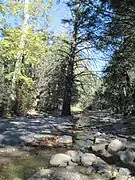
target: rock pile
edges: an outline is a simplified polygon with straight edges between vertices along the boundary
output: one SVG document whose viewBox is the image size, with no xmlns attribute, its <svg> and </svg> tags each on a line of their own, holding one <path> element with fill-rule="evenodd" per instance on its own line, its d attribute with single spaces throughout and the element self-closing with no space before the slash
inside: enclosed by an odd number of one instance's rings
<svg viewBox="0 0 135 180">
<path fill-rule="evenodd" d="M 88 117 L 80 119 L 74 127 L 76 127 L 76 129 L 71 128 L 71 123 L 67 124 L 63 123 L 62 125 L 60 122 L 54 130 L 58 128 L 61 133 L 56 133 L 58 137 L 47 137 L 43 140 L 45 133 L 41 138 L 41 142 L 36 135 L 36 140 L 40 141 L 40 145 L 55 147 L 60 147 L 58 146 L 66 147 L 65 153 L 58 153 L 53 155 L 50 159 L 50 169 L 41 169 L 28 180 L 135 180 L 134 176 L 135 174 L 135 148 L 132 148 L 131 143 L 129 140 L 127 130 L 122 121 L 120 117 L 114 118 L 105 112 L 90 112 Z M 73 142 L 72 135 L 74 137 L 75 143 L 74 145 Z"/>
<path fill-rule="evenodd" d="M 135 156 L 135 152 L 128 149 L 123 142 L 118 139 L 113 139 L 108 143 L 107 141 L 102 143 L 96 143 L 96 142 L 89 148 L 89 152 L 85 152 L 73 150 L 69 150 L 64 153 L 59 153 L 52 156 L 50 160 L 50 164 L 52 168 L 48 170 L 48 169 L 41 170 L 39 171 L 28 180 L 34 180 L 38 179 L 43 180 L 76 180 L 133 180 L 132 173 L 128 168 L 117 166 L 117 162 L 126 165 L 133 165 L 134 163 Z M 109 160 L 111 159 L 112 161 Z"/>
</svg>

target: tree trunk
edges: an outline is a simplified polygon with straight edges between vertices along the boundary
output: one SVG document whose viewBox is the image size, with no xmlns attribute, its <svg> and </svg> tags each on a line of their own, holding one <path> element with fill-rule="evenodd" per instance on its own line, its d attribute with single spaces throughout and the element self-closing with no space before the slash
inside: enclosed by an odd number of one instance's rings
<svg viewBox="0 0 135 180">
<path fill-rule="evenodd" d="M 29 11 L 29 0 L 25 0 L 24 3 L 24 21 L 22 27 L 22 34 L 19 46 L 19 51 L 17 60 L 16 60 L 14 72 L 12 80 L 11 94 L 10 99 L 11 97 L 11 105 L 12 103 L 15 108 L 16 104 L 15 106 L 16 103 L 17 96 L 16 92 L 16 89 L 20 87 L 17 87 L 17 82 L 20 75 L 21 77 L 21 68 L 24 54 L 24 50 L 25 42 L 27 37 L 28 29 Z M 14 111 L 16 111 L 15 109 Z"/>
<path fill-rule="evenodd" d="M 61 115 L 64 116 L 71 116 L 71 102 L 68 95 L 67 96 L 67 92 L 63 93 L 65 94 L 65 96 L 63 100 L 63 104 L 62 111 Z"/>
<path fill-rule="evenodd" d="M 71 109 L 72 93 L 72 89 L 74 78 L 73 80 L 74 68 L 74 55 L 69 61 L 67 69 L 67 73 L 65 83 L 63 100 L 62 113 L 61 115 L 64 116 L 71 116 Z"/>
<path fill-rule="evenodd" d="M 74 31 L 73 31 L 72 35 L 71 50 L 69 59 L 66 60 L 68 60 L 67 71 L 65 83 L 64 95 L 63 99 L 62 114 L 64 116 L 71 116 L 71 107 L 72 95 L 72 91 L 74 80 L 74 67 L 76 52 L 76 41 L 77 31 L 76 27 L 74 27 Z"/>
<path fill-rule="evenodd" d="M 63 101 L 62 111 L 62 115 L 65 116 L 70 116 L 71 114 L 71 107 L 72 95 L 72 91 L 74 80 L 74 67 L 76 55 L 77 45 L 77 37 L 79 28 L 78 24 L 77 15 L 75 15 L 73 27 L 72 36 L 71 44 L 70 57 L 68 57 L 68 61 L 67 72 L 65 85 Z M 76 6 L 78 6 L 77 4 Z"/>
<path fill-rule="evenodd" d="M 70 81 L 69 83 L 68 80 L 66 80 L 65 85 L 64 93 L 63 102 L 62 111 L 61 115 L 64 116 L 71 116 L 71 102 L 72 92 L 71 94 L 72 90 L 72 85 L 70 84 L 69 86 Z"/>
</svg>

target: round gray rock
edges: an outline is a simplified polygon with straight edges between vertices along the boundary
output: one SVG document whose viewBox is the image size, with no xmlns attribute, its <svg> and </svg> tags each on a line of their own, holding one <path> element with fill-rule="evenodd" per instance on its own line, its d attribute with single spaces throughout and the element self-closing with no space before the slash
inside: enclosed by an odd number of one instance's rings
<svg viewBox="0 0 135 180">
<path fill-rule="evenodd" d="M 94 164 L 92 163 L 97 163 L 98 161 L 98 159 L 94 154 L 90 153 L 84 153 L 81 157 L 81 162 L 84 166 L 88 166 Z"/>
<path fill-rule="evenodd" d="M 135 152 L 127 149 L 126 151 L 122 151 L 118 152 L 118 156 L 119 155 L 121 161 L 126 164 L 134 164 L 135 156 Z"/>
<path fill-rule="evenodd" d="M 54 166 L 67 166 L 67 163 L 71 160 L 71 156 L 65 154 L 59 153 L 60 154 L 56 154 L 52 156 L 50 160 L 50 164 Z"/>
<path fill-rule="evenodd" d="M 119 174 L 123 175 L 128 176 L 131 174 L 130 170 L 126 168 L 120 168 L 119 170 Z"/>
<path fill-rule="evenodd" d="M 117 153 L 119 151 L 123 150 L 125 148 L 124 145 L 120 140 L 116 139 L 114 140 L 112 140 L 110 144 L 108 146 L 108 151 L 111 153 Z"/>
</svg>

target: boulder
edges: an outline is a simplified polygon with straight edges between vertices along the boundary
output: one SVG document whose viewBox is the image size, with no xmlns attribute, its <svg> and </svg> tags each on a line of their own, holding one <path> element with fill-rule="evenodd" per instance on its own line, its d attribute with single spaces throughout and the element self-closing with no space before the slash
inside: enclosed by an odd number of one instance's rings
<svg viewBox="0 0 135 180">
<path fill-rule="evenodd" d="M 127 149 L 126 151 L 122 151 L 118 152 L 118 154 L 120 158 L 121 161 L 125 164 L 134 164 L 135 156 L 135 152 Z"/>
<path fill-rule="evenodd" d="M 128 176 L 131 174 L 130 170 L 127 168 L 120 168 L 119 170 L 119 174 L 123 175 Z"/>
<path fill-rule="evenodd" d="M 105 148 L 107 144 L 105 143 L 101 144 L 96 144 L 92 146 L 92 150 L 95 152 L 100 152 L 100 153 L 104 152 Z"/>
<path fill-rule="evenodd" d="M 85 166 L 89 166 L 93 164 L 93 163 L 97 163 L 98 161 L 98 159 L 94 154 L 90 153 L 84 153 L 81 157 L 81 163 Z"/>
<path fill-rule="evenodd" d="M 126 147 L 124 145 L 120 140 L 116 139 L 114 141 L 113 139 L 109 145 L 108 146 L 108 150 L 107 148 L 108 152 L 113 153 L 117 153 L 117 152 L 122 150 Z"/>
<path fill-rule="evenodd" d="M 70 144 L 70 146 L 73 142 L 72 136 L 69 136 L 65 135 L 61 137 L 60 137 L 58 141 L 58 143 L 66 145 Z"/>
<path fill-rule="evenodd" d="M 52 156 L 50 160 L 50 164 L 53 166 L 67 166 L 69 161 L 71 160 L 71 156 L 65 154 L 59 153 L 60 154 L 56 154 Z"/>
<path fill-rule="evenodd" d="M 118 175 L 118 177 L 117 175 L 115 180 L 128 180 L 128 176 L 120 175 Z"/>
</svg>

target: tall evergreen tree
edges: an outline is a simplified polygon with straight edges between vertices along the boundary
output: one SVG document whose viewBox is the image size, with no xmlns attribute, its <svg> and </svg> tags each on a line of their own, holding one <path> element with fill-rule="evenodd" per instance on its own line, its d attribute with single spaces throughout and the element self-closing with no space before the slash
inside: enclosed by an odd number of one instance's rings
<svg viewBox="0 0 135 180">
<path fill-rule="evenodd" d="M 102 14 L 99 14 L 99 12 L 95 10 L 95 6 L 97 7 L 99 6 L 98 1 L 92 2 L 94 1 L 90 1 L 76 0 L 78 1 L 73 0 L 67 2 L 67 5 L 70 10 L 71 16 L 71 17 L 72 18 L 63 20 L 64 23 L 69 23 L 70 27 L 71 27 L 70 38 L 71 41 L 70 46 L 70 52 L 66 53 L 67 61 L 68 62 L 66 72 L 65 89 L 64 93 L 63 102 L 62 115 L 67 115 L 65 116 L 71 115 L 71 108 L 70 110 L 72 99 L 72 89 L 75 83 L 77 76 L 77 74 L 75 74 L 75 69 L 79 67 L 81 62 L 86 61 L 91 61 L 90 52 L 91 51 L 95 48 L 99 40 L 99 34 L 103 31 L 98 29 L 101 24 Z M 81 73 L 83 73 L 84 69 L 82 68 Z M 101 28 L 103 27 L 102 25 Z"/>
<path fill-rule="evenodd" d="M 105 70 L 105 83 L 106 89 L 105 93 L 108 94 L 108 98 L 107 98 L 110 103 L 111 106 L 114 107 L 118 111 L 125 114 L 128 114 L 134 111 L 135 107 L 135 95 L 134 82 L 135 56 L 134 52 L 135 38 L 134 34 L 135 34 L 134 28 L 135 26 L 135 5 L 133 1 L 132 0 L 128 0 L 120 1 L 110 0 L 112 1 L 104 1 L 102 2 L 108 5 L 108 11 L 106 15 L 107 16 L 111 16 L 112 21 L 107 24 L 108 28 L 108 30 L 104 38 L 104 47 L 109 46 L 113 50 L 113 54 L 112 58 L 107 67 Z"/>
</svg>

